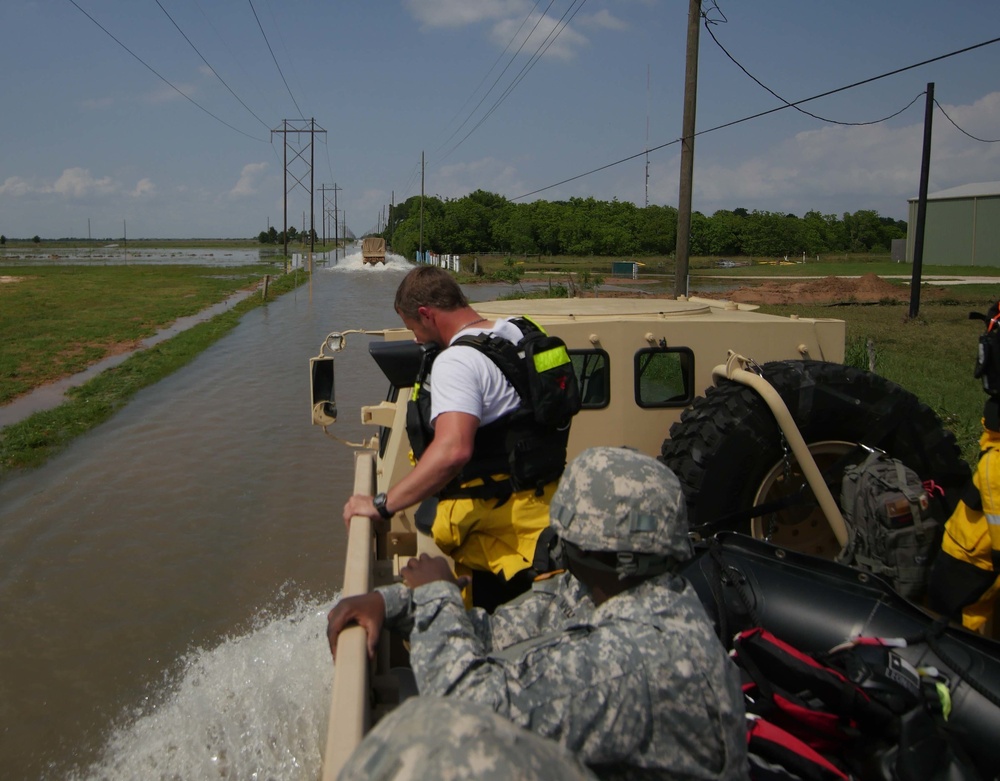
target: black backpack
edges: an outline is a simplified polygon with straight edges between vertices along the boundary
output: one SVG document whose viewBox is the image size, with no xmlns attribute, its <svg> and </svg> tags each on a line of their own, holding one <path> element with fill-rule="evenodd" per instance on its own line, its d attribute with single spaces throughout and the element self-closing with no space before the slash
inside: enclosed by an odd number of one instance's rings
<svg viewBox="0 0 1000 781">
<path fill-rule="evenodd" d="M 968 314 L 969 319 L 979 319 L 986 325 L 986 330 L 979 338 L 979 342 L 974 377 L 982 381 L 984 391 L 992 397 L 1000 396 L 1000 324 L 1000 302 L 994 302 L 985 315 L 981 313 L 972 312 Z"/>
<path fill-rule="evenodd" d="M 517 392 L 524 407 L 531 409 L 535 422 L 544 427 L 564 430 L 582 406 L 578 380 L 564 341 L 558 337 L 549 335 L 529 317 L 518 317 L 510 320 L 524 335 L 515 346 L 503 338 L 488 334 L 461 336 L 454 344 L 473 346 L 485 353 L 501 370 Z"/>
</svg>

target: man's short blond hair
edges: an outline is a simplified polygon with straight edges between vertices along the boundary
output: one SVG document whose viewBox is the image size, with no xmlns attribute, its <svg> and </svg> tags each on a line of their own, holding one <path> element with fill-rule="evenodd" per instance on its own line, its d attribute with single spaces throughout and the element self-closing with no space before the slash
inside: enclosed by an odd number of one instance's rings
<svg viewBox="0 0 1000 781">
<path fill-rule="evenodd" d="M 469 302 L 458 284 L 448 272 L 436 266 L 421 266 L 412 270 L 404 277 L 397 290 L 394 305 L 396 312 L 404 317 L 414 319 L 418 318 L 418 309 L 423 306 L 430 306 L 446 311 L 451 311 L 469 306 Z"/>
</svg>

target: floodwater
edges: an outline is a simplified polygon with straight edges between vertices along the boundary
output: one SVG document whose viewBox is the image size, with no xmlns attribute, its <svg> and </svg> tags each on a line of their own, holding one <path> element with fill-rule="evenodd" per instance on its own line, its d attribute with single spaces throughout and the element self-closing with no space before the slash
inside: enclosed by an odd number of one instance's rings
<svg viewBox="0 0 1000 781">
<path fill-rule="evenodd" d="M 318 778 L 333 668 L 325 642 L 325 616 L 342 577 L 346 537 L 339 513 L 352 485 L 353 452 L 309 424 L 308 363 L 330 330 L 397 326 L 392 301 L 397 284 L 410 265 L 397 255 L 384 266 L 362 267 L 359 255 L 349 255 L 335 267 L 314 271 L 311 282 L 246 315 L 238 327 L 180 371 L 138 394 L 127 407 L 39 469 L 3 479 L 0 494 L 0 776 L 13 779 L 272 778 L 281 781 Z M 355 442 L 372 433 L 360 425 L 359 405 L 383 399 L 386 385 L 366 350 L 367 336 L 351 335 L 347 350 L 337 357 L 339 437 Z"/>
</svg>

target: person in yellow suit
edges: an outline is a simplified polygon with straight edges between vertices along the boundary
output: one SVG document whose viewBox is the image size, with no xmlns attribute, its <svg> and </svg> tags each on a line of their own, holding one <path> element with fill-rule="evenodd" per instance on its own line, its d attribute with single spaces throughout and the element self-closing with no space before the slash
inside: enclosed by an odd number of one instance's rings
<svg viewBox="0 0 1000 781">
<path fill-rule="evenodd" d="M 962 623 L 967 629 L 983 632 L 994 611 L 997 595 L 1000 591 L 1000 400 L 991 396 L 986 402 L 982 421 L 983 431 L 980 441 L 980 457 L 971 482 L 945 526 L 941 550 L 932 567 L 928 590 L 928 603 L 931 608 L 949 617 L 956 617 L 960 610 Z"/>
<path fill-rule="evenodd" d="M 515 347 L 531 328 L 539 328 L 525 318 L 488 319 L 479 315 L 471 306 L 455 279 L 443 269 L 421 265 L 407 274 L 396 292 L 395 309 L 417 342 L 437 348 L 426 353 L 407 412 L 407 430 L 416 464 L 412 472 L 383 494 L 351 496 L 344 509 L 345 524 L 356 514 L 387 521 L 398 510 L 420 504 L 414 520 L 419 530 L 430 535 L 443 553 L 452 556 L 459 574 L 471 576 L 471 594 L 465 593 L 468 603 L 490 610 L 528 590 L 535 576 L 547 570 L 547 536 L 540 541 L 549 524 L 549 504 L 565 465 L 569 423 L 557 431 L 539 423 L 507 372 L 517 372 L 518 385 L 526 391 L 525 359 Z M 561 362 L 571 371 L 571 362 L 563 346 Z"/>
</svg>

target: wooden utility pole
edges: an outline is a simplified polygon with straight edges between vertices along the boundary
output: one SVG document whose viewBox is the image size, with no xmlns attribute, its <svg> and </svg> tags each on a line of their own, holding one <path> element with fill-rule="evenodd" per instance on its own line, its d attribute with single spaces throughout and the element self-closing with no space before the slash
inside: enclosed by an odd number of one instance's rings
<svg viewBox="0 0 1000 781">
<path fill-rule="evenodd" d="M 420 212 L 419 253 L 420 251 L 420 262 L 423 262 L 423 220 L 424 182 L 424 152 L 422 152 L 421 159 L 421 189 Z"/>
<path fill-rule="evenodd" d="M 914 243 L 913 264 L 911 274 L 911 289 L 909 315 L 911 319 L 917 317 L 919 309 L 926 210 L 926 206 L 931 148 L 934 95 L 934 83 L 927 83 L 923 143 Z"/>
<path fill-rule="evenodd" d="M 701 0 L 689 0 L 689 14 L 687 32 L 684 104 L 682 122 L 682 143 L 681 154 L 674 292 L 676 296 L 687 295 L 687 279 L 689 266 L 691 211 L 693 180 L 694 147 L 696 124 L 696 106 L 699 35 L 701 16 Z"/>
<path fill-rule="evenodd" d="M 335 262 L 337 261 L 339 248 L 339 238 L 340 232 L 337 220 L 338 211 L 337 200 L 337 193 L 339 189 L 335 181 L 333 189 L 334 193 L 334 214 L 335 236 Z"/>
</svg>

